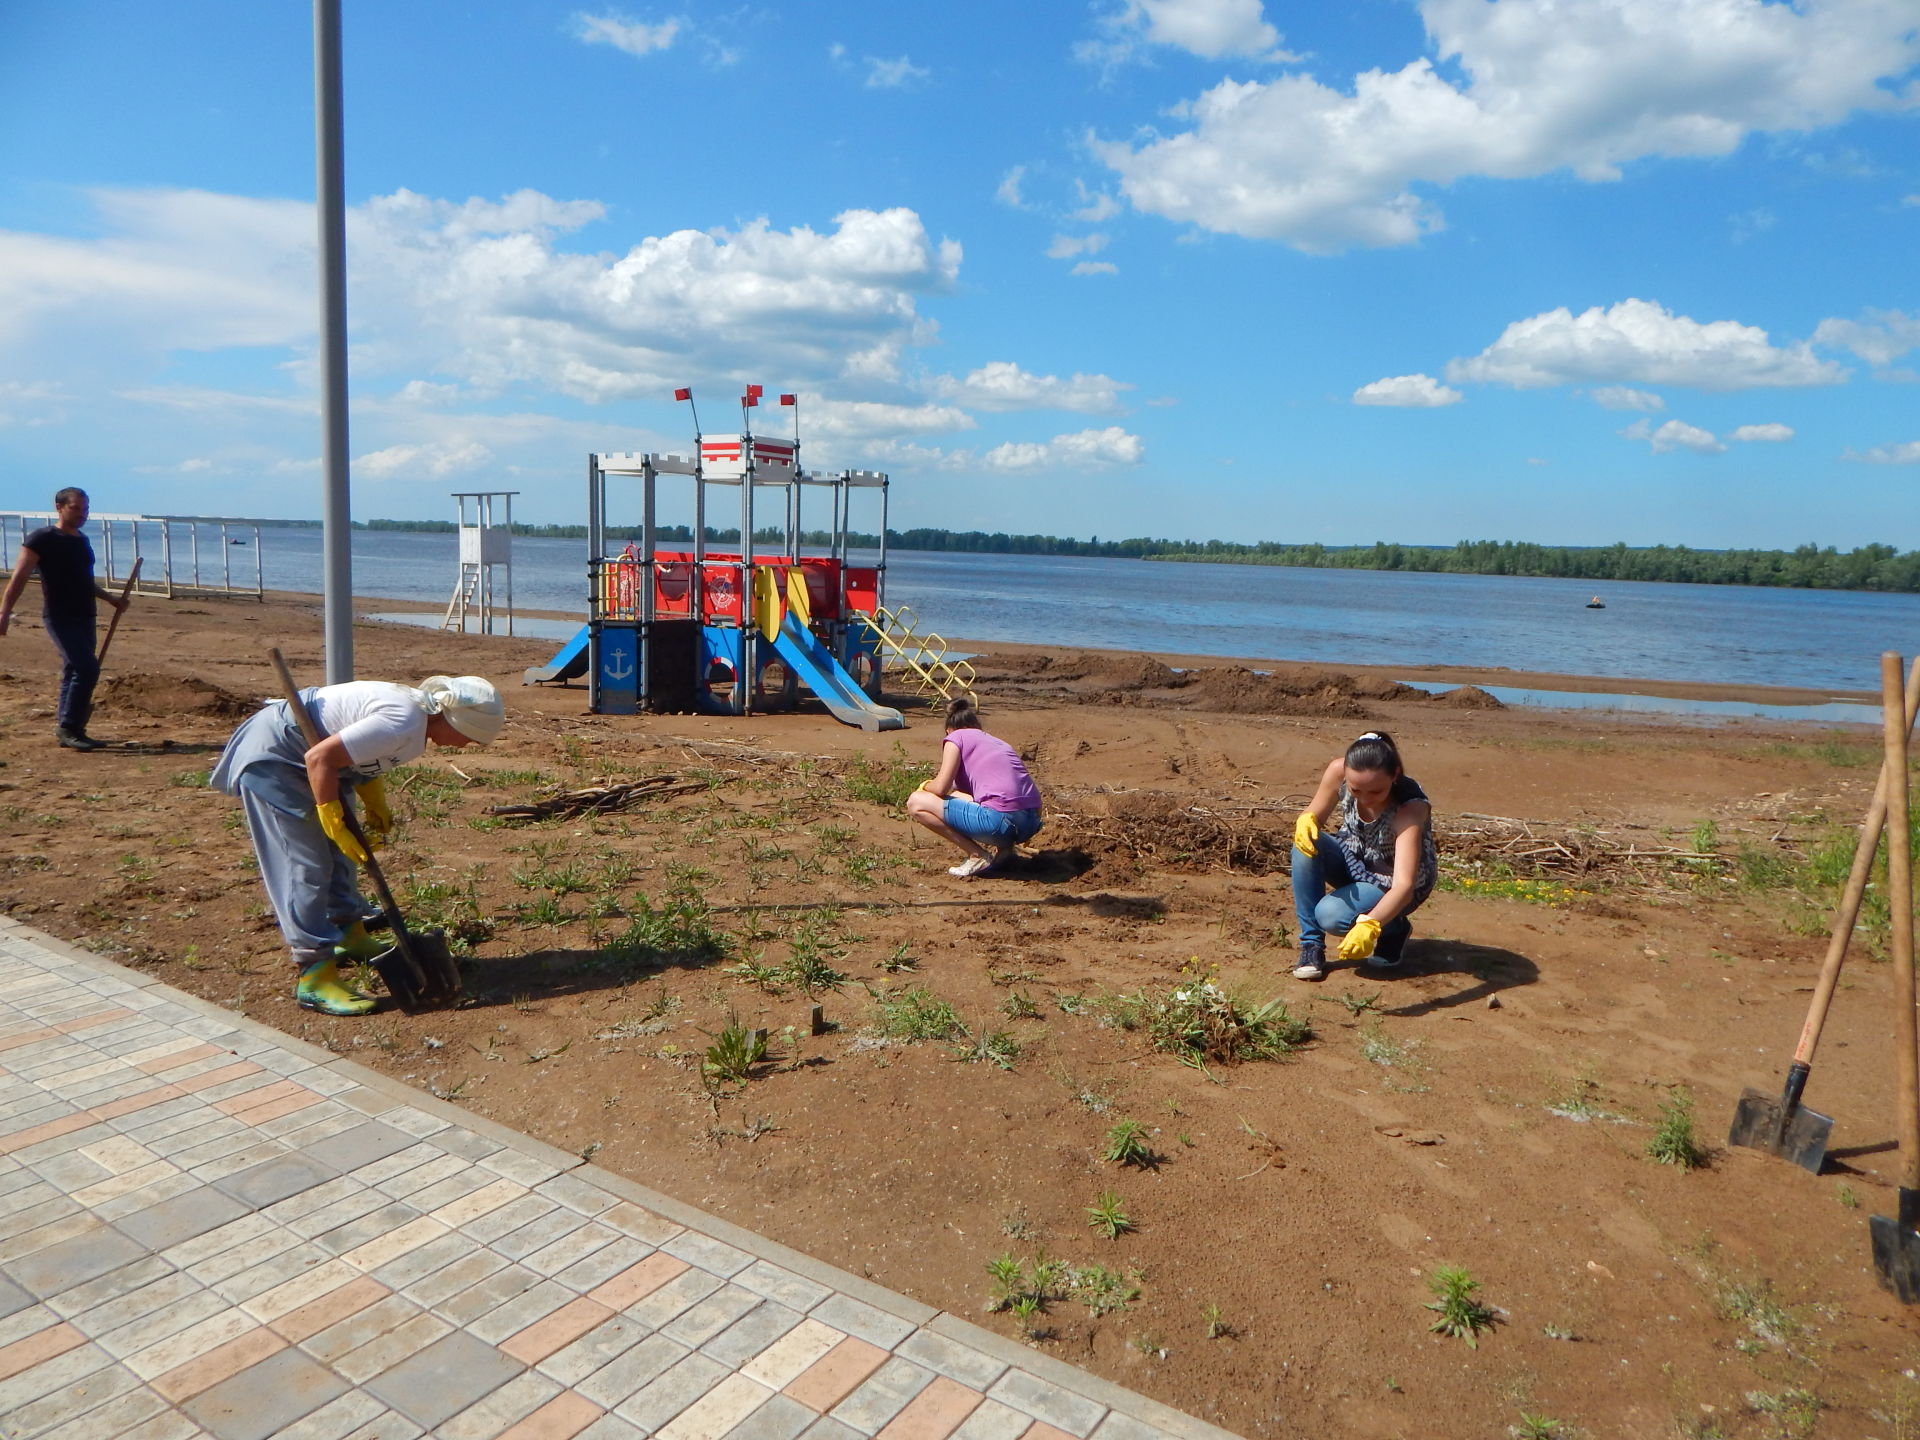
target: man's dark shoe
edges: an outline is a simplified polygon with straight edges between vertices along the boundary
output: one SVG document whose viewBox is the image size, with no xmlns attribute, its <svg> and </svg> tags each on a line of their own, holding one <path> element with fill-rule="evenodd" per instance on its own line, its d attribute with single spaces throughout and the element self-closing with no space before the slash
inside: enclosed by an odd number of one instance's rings
<svg viewBox="0 0 1920 1440">
<path fill-rule="evenodd" d="M 103 743 L 88 736 L 84 731 L 76 732 L 62 727 L 56 729 L 57 742 L 60 747 L 82 751 L 91 751 L 101 748 Z"/>
</svg>

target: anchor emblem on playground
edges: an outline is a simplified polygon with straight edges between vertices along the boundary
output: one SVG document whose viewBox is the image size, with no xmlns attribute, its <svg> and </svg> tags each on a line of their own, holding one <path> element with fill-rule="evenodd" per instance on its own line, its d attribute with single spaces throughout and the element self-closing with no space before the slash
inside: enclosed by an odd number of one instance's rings
<svg viewBox="0 0 1920 1440">
<path fill-rule="evenodd" d="M 633 675 L 635 670 L 632 656 L 626 650 L 617 650 L 606 660 L 605 673 L 613 680 L 623 680 Z"/>
</svg>

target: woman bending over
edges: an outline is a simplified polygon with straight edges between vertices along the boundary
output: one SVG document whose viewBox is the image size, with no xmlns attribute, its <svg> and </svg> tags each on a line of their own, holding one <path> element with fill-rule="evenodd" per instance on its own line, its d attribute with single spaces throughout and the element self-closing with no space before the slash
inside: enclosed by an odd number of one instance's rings
<svg viewBox="0 0 1920 1440">
<path fill-rule="evenodd" d="M 1329 932 L 1344 935 L 1337 952 L 1340 960 L 1364 961 L 1380 972 L 1398 968 L 1412 927 L 1408 917 L 1430 896 L 1438 873 L 1429 799 L 1419 785 L 1404 772 L 1397 746 L 1385 732 L 1369 732 L 1352 743 L 1343 756 L 1330 762 L 1307 809 L 1297 818 L 1292 859 L 1292 884 L 1300 938 L 1300 957 L 1292 975 L 1299 980 L 1319 981 L 1327 974 L 1326 937 Z"/>
<path fill-rule="evenodd" d="M 934 775 L 907 798 L 908 817 L 960 849 L 966 857 L 948 873 L 965 880 L 990 871 L 1014 853 L 1015 846 L 1031 838 L 1042 826 L 1040 794 L 1015 748 L 982 730 L 975 702 L 965 695 L 948 702 L 940 766 Z"/>
</svg>

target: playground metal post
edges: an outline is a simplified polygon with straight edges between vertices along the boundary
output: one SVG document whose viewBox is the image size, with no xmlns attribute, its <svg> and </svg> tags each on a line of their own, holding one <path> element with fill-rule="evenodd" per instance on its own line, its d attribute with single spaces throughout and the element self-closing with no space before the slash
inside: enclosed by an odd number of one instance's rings
<svg viewBox="0 0 1920 1440">
<path fill-rule="evenodd" d="M 656 475 L 650 456 L 642 468 L 642 538 L 643 560 L 637 582 L 639 608 L 636 642 L 637 704 L 642 713 L 648 709 L 652 674 L 648 644 L 655 616 L 655 579 L 657 572 Z"/>
<path fill-rule="evenodd" d="M 738 592 L 740 607 L 742 673 L 735 678 L 740 688 L 740 715 L 753 714 L 752 704 L 757 657 L 757 630 L 752 622 L 753 602 L 753 495 L 755 470 L 749 412 L 754 397 L 750 392 L 742 397 L 741 459 L 743 470 L 740 482 L 742 495 L 740 573 Z"/>
</svg>

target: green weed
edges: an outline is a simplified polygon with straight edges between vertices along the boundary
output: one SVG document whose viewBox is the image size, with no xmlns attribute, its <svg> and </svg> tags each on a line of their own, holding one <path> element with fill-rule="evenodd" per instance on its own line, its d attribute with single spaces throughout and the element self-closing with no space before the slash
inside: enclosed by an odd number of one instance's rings
<svg viewBox="0 0 1920 1440">
<path fill-rule="evenodd" d="M 1441 1265 L 1429 1279 L 1429 1290 L 1436 1298 L 1424 1307 L 1437 1312 L 1439 1318 L 1429 1327 L 1432 1332 L 1464 1340 L 1470 1348 L 1477 1348 L 1477 1333 L 1493 1326 L 1498 1319 L 1494 1311 L 1476 1298 L 1480 1286 L 1463 1267 Z"/>
<path fill-rule="evenodd" d="M 1024 992 L 1011 990 L 1000 1006 L 1001 1012 L 1010 1018 L 1019 1019 L 1037 1018 L 1041 1015 L 1040 1005 Z"/>
<path fill-rule="evenodd" d="M 726 954 L 726 938 L 713 927 L 710 909 L 702 897 L 681 893 L 656 906 L 644 893 L 638 893 L 629 907 L 630 921 L 626 931 L 606 945 L 608 955 L 618 961 L 661 964 L 702 962 Z"/>
<path fill-rule="evenodd" d="M 873 760 L 863 756 L 854 757 L 841 781 L 849 797 L 892 810 L 903 808 L 908 796 L 933 774 L 933 766 L 911 760 L 903 743 L 895 740 L 890 758 L 883 760 Z"/>
<path fill-rule="evenodd" d="M 1708 1153 L 1696 1138 L 1694 1123 L 1694 1103 L 1689 1091 L 1676 1087 L 1660 1105 L 1660 1118 L 1654 1134 L 1646 1146 L 1646 1154 L 1659 1163 L 1675 1165 L 1684 1170 L 1691 1170 L 1706 1165 Z"/>
<path fill-rule="evenodd" d="M 1146 1141 L 1151 1131 L 1144 1125 L 1131 1119 L 1121 1119 L 1110 1126 L 1106 1133 L 1103 1158 L 1110 1163 L 1147 1168 L 1154 1166 L 1156 1157 Z"/>
<path fill-rule="evenodd" d="M 976 1032 L 962 1030 L 961 1039 L 953 1048 L 957 1057 L 969 1063 L 989 1063 L 1002 1070 L 1010 1070 L 1023 1051 L 1020 1043 L 1005 1030 L 981 1030 Z"/>
<path fill-rule="evenodd" d="M 1113 1312 L 1124 1312 L 1140 1295 L 1137 1271 L 1123 1275 L 1096 1264 L 1072 1269 L 1067 1276 L 1067 1288 L 1070 1298 L 1084 1305 L 1091 1315 L 1098 1316 Z"/>
<path fill-rule="evenodd" d="M 887 1038 L 909 1042 L 952 1040 L 965 1036 L 965 1028 L 952 1004 L 920 986 L 911 986 L 899 991 L 873 991 L 878 1031 Z"/>
<path fill-rule="evenodd" d="M 1183 981 L 1161 993 L 1138 992 L 1139 1022 L 1153 1048 L 1196 1064 L 1281 1059 L 1311 1037 L 1311 1027 L 1304 1019 L 1293 1016 L 1280 998 L 1254 1003 L 1217 985 L 1213 978 L 1217 967 L 1201 968 L 1196 959 L 1183 966 Z M 1066 996 L 1057 1002 L 1066 1010 Z"/>
<path fill-rule="evenodd" d="M 1117 1193 L 1107 1189 L 1095 1198 L 1094 1203 L 1085 1208 L 1089 1227 L 1111 1240 L 1136 1228 Z"/>
<path fill-rule="evenodd" d="M 702 1077 L 710 1084 L 745 1084 L 750 1080 L 753 1069 L 768 1060 L 768 1041 L 764 1032 L 750 1029 L 736 1016 L 713 1038 L 714 1043 L 705 1049 L 702 1064 Z"/>
</svg>

